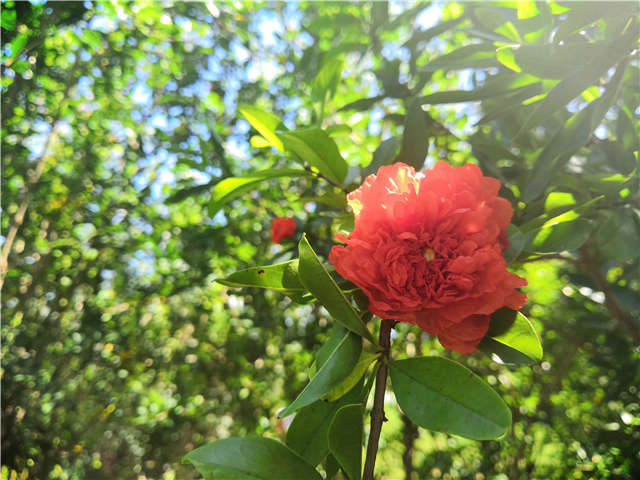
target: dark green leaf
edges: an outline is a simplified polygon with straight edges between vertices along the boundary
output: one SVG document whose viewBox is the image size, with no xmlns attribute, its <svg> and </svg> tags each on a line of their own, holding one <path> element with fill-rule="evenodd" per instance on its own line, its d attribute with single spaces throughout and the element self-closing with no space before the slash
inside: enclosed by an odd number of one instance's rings
<svg viewBox="0 0 640 480">
<path fill-rule="evenodd" d="M 511 424 L 511 412 L 499 395 L 469 369 L 451 360 L 439 357 L 420 357 L 389 362 L 391 380 L 398 403 L 406 415 L 417 425 L 433 430 L 440 431 L 478 440 L 492 439 L 503 435 Z"/>
<path fill-rule="evenodd" d="M 293 169 L 270 169 L 268 170 L 256 171 L 240 177 L 232 177 L 224 179 L 215 185 L 211 192 L 211 198 L 208 210 L 209 216 L 213 217 L 225 204 L 242 194 L 253 189 L 256 184 L 273 178 L 284 177 L 291 177 L 308 176 L 311 174 L 303 170 Z"/>
<path fill-rule="evenodd" d="M 350 330 L 366 338 L 373 343 L 377 343 L 356 311 L 322 264 L 309 244 L 304 234 L 299 243 L 299 275 L 303 284 L 318 300 L 327 310 L 335 320 Z"/>
<path fill-rule="evenodd" d="M 530 178 L 525 187 L 523 197 L 524 201 L 530 201 L 538 197 L 544 192 L 553 172 L 565 164 L 571 156 L 586 144 L 592 133 L 602 121 L 605 115 L 617 97 L 627 63 L 624 62 L 616 68 L 616 72 L 609 84 L 605 93 L 582 110 L 570 118 L 562 128 L 551 140 L 540 153 L 536 159 Z"/>
<path fill-rule="evenodd" d="M 496 361 L 504 364 L 529 365 L 539 362 L 542 358 L 543 352 L 539 337 L 528 319 L 521 313 L 507 308 L 503 308 L 495 312 L 492 316 L 489 331 L 480 344 L 478 348 L 488 354 Z"/>
<path fill-rule="evenodd" d="M 373 97 L 360 99 L 345 105 L 341 107 L 338 111 L 353 110 L 363 111 L 368 110 L 376 103 L 382 99 L 387 98 L 383 95 Z"/>
<path fill-rule="evenodd" d="M 2 7 L 2 11 L 0 16 L 0 20 L 2 29 L 9 31 L 13 31 L 15 29 L 16 19 L 17 14 L 15 9 L 13 8 Z M 12 51 L 12 55 L 13 53 L 15 57 L 15 52 Z"/>
<path fill-rule="evenodd" d="M 420 99 L 414 99 L 409 106 L 406 116 L 402 141 L 402 147 L 397 160 L 413 167 L 417 170 L 422 169 L 429 149 L 429 133 L 427 129 L 426 114 L 422 109 Z"/>
<path fill-rule="evenodd" d="M 583 245 L 590 236 L 595 227 L 593 222 L 584 218 L 578 218 L 574 220 L 561 222 L 553 222 L 543 227 L 539 230 L 535 232 L 535 236 L 530 245 L 525 248 L 528 251 L 538 253 L 551 253 L 574 250 Z"/>
<path fill-rule="evenodd" d="M 283 143 L 286 150 L 292 152 L 304 163 L 316 168 L 321 173 L 338 184 L 342 183 L 347 175 L 348 167 L 345 161 L 341 155 L 334 140 L 323 130 L 316 128 L 295 131 L 291 132 L 277 132 Z"/>
<path fill-rule="evenodd" d="M 287 445 L 312 465 L 318 465 L 329 451 L 328 442 L 328 432 L 332 419 L 339 408 L 348 404 L 363 402 L 363 382 L 359 381 L 355 387 L 338 401 L 331 402 L 322 400 L 317 401 L 299 410 L 296 414 L 287 432 L 286 439 Z"/>
<path fill-rule="evenodd" d="M 361 475 L 362 453 L 363 415 L 363 404 L 352 404 L 341 407 L 336 413 L 329 428 L 328 437 L 329 449 L 336 459 L 350 480 L 360 480 Z"/>
<path fill-rule="evenodd" d="M 614 259 L 621 262 L 636 258 L 640 255 L 640 249 L 638 243 L 640 239 L 640 224 L 637 214 L 630 209 L 617 209 L 612 211 L 608 219 L 602 225 L 596 235 L 596 239 L 599 249 L 606 257 Z"/>
<path fill-rule="evenodd" d="M 278 415 L 281 417 L 287 416 L 299 409 L 316 401 L 323 397 L 328 393 L 350 374 L 357 362 L 362 349 L 362 342 L 359 336 L 351 332 L 346 332 L 337 345 L 327 354 L 325 362 L 318 368 L 316 373 L 307 385 L 294 401 Z"/>
<path fill-rule="evenodd" d="M 326 399 L 331 402 L 332 402 L 342 397 L 354 387 L 361 379 L 371 364 L 379 358 L 380 353 L 362 352 L 358 361 L 351 372 L 343 381 L 327 394 Z"/>
<path fill-rule="evenodd" d="M 563 107 L 588 87 L 597 83 L 600 78 L 613 66 L 624 58 L 635 47 L 637 38 L 636 31 L 632 27 L 629 32 L 618 38 L 599 54 L 592 58 L 585 65 L 566 77 L 547 94 L 521 128 L 518 135 L 536 126 L 545 119 Z"/>
<path fill-rule="evenodd" d="M 375 174 L 381 166 L 389 165 L 395 162 L 399 148 L 402 143 L 401 137 L 392 137 L 387 139 L 380 143 L 380 144 L 373 154 L 373 158 L 369 165 L 363 169 L 362 174 L 363 179 L 372 174 Z"/>
<path fill-rule="evenodd" d="M 274 440 L 267 438 L 250 437 L 244 438 L 232 437 L 207 444 L 192 451 L 184 457 L 183 462 L 190 463 L 208 480 L 299 480 L 303 479 L 318 480 L 322 478 L 318 472 L 298 455 L 284 445 Z"/>
</svg>

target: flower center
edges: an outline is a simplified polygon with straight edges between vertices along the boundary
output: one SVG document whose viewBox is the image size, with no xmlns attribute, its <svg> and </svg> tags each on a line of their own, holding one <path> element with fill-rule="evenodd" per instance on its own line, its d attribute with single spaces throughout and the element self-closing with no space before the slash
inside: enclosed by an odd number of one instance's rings
<svg viewBox="0 0 640 480">
<path fill-rule="evenodd" d="M 436 255 L 434 250 L 430 248 L 428 248 L 424 250 L 423 257 L 428 261 L 426 262 L 431 262 L 435 257 Z"/>
</svg>

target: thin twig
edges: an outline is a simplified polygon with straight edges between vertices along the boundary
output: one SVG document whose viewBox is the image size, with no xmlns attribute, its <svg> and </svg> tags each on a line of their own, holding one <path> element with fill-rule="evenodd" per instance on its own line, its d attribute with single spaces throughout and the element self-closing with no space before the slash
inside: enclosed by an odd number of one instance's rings
<svg viewBox="0 0 640 480">
<path fill-rule="evenodd" d="M 379 340 L 380 345 L 384 349 L 379 361 L 380 363 L 377 373 L 373 408 L 371 414 L 371 424 L 363 476 L 363 480 L 374 480 L 374 472 L 379 440 L 383 422 L 386 421 L 384 410 L 384 401 L 388 369 L 387 364 L 389 356 L 391 330 L 394 324 L 393 320 L 382 320 L 381 324 Z"/>
<path fill-rule="evenodd" d="M 304 169 L 308 172 L 319 178 L 324 180 L 336 188 L 340 189 L 343 193 L 347 194 L 350 193 L 350 192 L 332 180 L 321 173 L 313 170 L 310 166 L 305 166 Z"/>
</svg>

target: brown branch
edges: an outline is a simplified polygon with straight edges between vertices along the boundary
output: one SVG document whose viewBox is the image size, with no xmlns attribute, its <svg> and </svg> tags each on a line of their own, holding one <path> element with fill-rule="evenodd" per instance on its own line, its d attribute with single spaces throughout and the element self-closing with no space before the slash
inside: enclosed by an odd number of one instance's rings
<svg viewBox="0 0 640 480">
<path fill-rule="evenodd" d="M 631 317 L 622 307 L 618 302 L 610 288 L 610 285 L 598 267 L 593 257 L 586 246 L 579 248 L 582 255 L 581 266 L 587 271 L 599 290 L 605 294 L 605 304 L 611 314 L 621 326 L 627 330 L 637 344 L 640 344 L 640 331 L 635 325 Z"/>
<path fill-rule="evenodd" d="M 393 320 L 382 320 L 380 330 L 379 342 L 384 350 L 382 355 L 379 360 L 380 364 L 377 373 L 373 408 L 371 414 L 371 424 L 369 438 L 367 446 L 365 465 L 362 480 L 374 480 L 374 471 L 380 435 L 383 423 L 386 419 L 384 411 L 384 401 L 388 368 L 387 364 L 389 356 L 391 330 L 394 324 Z"/>
</svg>

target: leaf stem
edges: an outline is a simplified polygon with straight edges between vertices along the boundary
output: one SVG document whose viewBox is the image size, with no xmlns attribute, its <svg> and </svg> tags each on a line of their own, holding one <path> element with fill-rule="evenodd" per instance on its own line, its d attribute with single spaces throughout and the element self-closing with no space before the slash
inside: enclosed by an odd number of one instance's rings
<svg viewBox="0 0 640 480">
<path fill-rule="evenodd" d="M 374 480 L 374 471 L 380 435 L 383 423 L 386 419 L 384 411 L 384 400 L 386 388 L 386 383 L 388 371 L 387 363 L 389 356 L 391 330 L 394 324 L 393 320 L 382 320 L 380 331 L 379 342 L 383 349 L 383 354 L 379 360 L 380 364 L 377 373 L 373 408 L 371 414 L 371 424 L 363 476 L 362 480 Z"/>
</svg>

